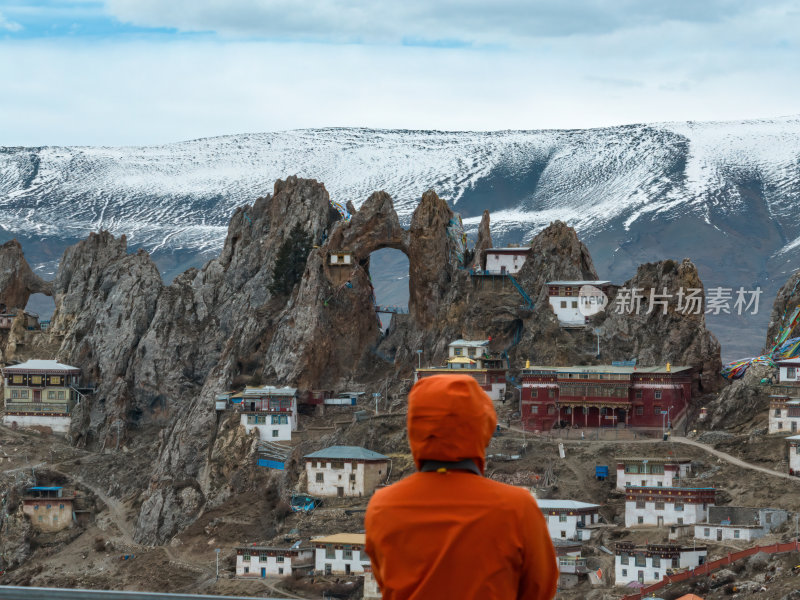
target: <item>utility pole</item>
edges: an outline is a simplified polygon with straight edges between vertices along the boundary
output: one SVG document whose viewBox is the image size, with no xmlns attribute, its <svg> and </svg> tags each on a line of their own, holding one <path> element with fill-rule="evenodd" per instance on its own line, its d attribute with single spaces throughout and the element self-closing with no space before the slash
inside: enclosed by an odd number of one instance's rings
<svg viewBox="0 0 800 600">
<path fill-rule="evenodd" d="M 421 369 L 421 363 L 422 349 L 418 349 L 417 351 L 418 357 L 418 369 Z"/>
</svg>

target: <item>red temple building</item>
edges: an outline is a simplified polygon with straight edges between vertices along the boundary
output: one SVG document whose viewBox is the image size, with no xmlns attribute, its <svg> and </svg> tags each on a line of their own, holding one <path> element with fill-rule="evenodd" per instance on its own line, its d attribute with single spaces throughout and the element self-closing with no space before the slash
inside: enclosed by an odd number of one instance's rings
<svg viewBox="0 0 800 600">
<path fill-rule="evenodd" d="M 527 429 L 545 431 L 557 425 L 587 427 L 615 427 L 622 424 L 633 427 L 659 427 L 676 421 L 683 415 L 691 398 L 692 367 L 668 365 L 655 367 L 598 365 L 562 367 L 528 366 L 522 371 L 521 416 Z"/>
</svg>

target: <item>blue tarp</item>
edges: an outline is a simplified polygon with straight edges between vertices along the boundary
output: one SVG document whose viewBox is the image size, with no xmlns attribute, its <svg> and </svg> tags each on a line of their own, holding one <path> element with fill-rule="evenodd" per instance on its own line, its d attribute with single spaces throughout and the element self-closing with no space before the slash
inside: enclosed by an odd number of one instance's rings
<svg viewBox="0 0 800 600">
<path fill-rule="evenodd" d="M 257 461 L 258 466 L 270 468 L 278 470 L 285 470 L 285 463 L 273 460 L 259 458 Z"/>
<path fill-rule="evenodd" d="M 53 487 L 40 486 L 37 486 L 29 488 L 30 491 L 55 491 L 63 489 L 61 486 Z"/>
</svg>

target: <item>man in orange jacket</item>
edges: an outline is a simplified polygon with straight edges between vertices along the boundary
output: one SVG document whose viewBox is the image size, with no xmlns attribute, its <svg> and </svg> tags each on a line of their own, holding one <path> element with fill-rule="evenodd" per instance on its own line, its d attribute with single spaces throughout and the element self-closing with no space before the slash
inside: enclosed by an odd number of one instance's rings
<svg viewBox="0 0 800 600">
<path fill-rule="evenodd" d="M 550 600 L 555 595 L 558 571 L 554 550 L 543 515 L 528 491 L 484 478 L 485 452 L 496 426 L 496 415 L 490 400 L 472 377 L 465 375 L 439 375 L 421 379 L 410 392 L 407 421 L 409 441 L 418 472 L 376 493 L 370 502 L 366 515 L 366 550 L 371 559 L 373 572 L 385 600 Z"/>
</svg>

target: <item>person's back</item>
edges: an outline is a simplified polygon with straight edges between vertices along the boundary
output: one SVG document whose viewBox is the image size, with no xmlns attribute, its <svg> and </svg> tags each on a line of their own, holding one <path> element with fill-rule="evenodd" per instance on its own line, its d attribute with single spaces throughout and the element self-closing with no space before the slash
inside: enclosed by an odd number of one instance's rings
<svg viewBox="0 0 800 600">
<path fill-rule="evenodd" d="M 493 600 L 519 599 L 548 600 L 555 594 L 558 572 L 554 551 L 543 516 L 528 491 L 482 478 L 485 450 L 496 426 L 496 417 L 491 402 L 472 377 L 443 375 L 423 379 L 414 387 L 409 398 L 408 426 L 411 449 L 420 472 L 377 492 L 369 504 L 366 517 L 366 549 L 372 561 L 372 568 L 385 600 L 470 599 Z"/>
</svg>

